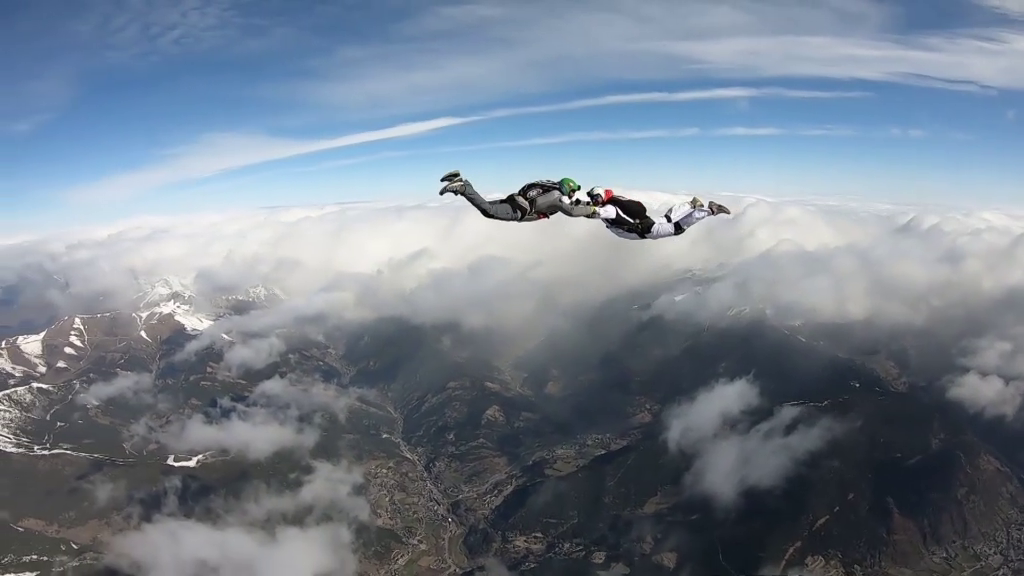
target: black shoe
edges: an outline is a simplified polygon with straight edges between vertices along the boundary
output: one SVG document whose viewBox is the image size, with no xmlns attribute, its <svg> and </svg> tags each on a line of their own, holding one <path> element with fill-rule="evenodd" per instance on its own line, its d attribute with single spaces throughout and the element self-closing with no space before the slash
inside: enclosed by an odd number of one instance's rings
<svg viewBox="0 0 1024 576">
<path fill-rule="evenodd" d="M 732 212 L 725 206 L 713 201 L 709 201 L 707 206 L 713 216 L 724 214 L 728 215 Z"/>
<path fill-rule="evenodd" d="M 465 191 L 466 187 L 466 183 L 462 180 L 458 180 L 450 183 L 441 188 L 438 194 L 442 196 L 446 194 L 462 195 Z"/>
<path fill-rule="evenodd" d="M 439 181 L 447 183 L 442 187 L 438 193 L 441 196 L 449 193 L 457 195 L 461 195 L 465 190 L 466 183 L 462 177 L 459 170 L 454 170 L 445 174 Z"/>
</svg>

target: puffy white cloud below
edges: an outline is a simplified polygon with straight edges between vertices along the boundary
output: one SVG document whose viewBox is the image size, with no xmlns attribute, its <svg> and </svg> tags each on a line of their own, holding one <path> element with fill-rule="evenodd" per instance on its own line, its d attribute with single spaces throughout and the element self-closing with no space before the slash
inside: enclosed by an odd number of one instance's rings
<svg viewBox="0 0 1024 576">
<path fill-rule="evenodd" d="M 666 441 L 671 450 L 689 453 L 694 459 L 684 481 L 688 489 L 711 498 L 718 505 L 726 508 L 735 504 L 744 492 L 755 489 L 770 489 L 781 485 L 803 461 L 845 430 L 846 424 L 830 417 L 808 419 L 806 409 L 801 406 L 787 405 L 779 408 L 769 417 L 751 426 L 751 412 L 761 406 L 762 399 L 755 383 L 748 379 L 717 382 L 694 397 L 667 410 L 665 416 L 667 422 Z"/>
<path fill-rule="evenodd" d="M 130 573 L 151 576 L 171 576 L 183 574 L 230 574 L 319 576 L 323 574 L 354 575 L 358 570 L 354 526 L 373 520 L 369 502 L 357 492 L 363 481 L 362 469 L 348 463 L 313 460 L 298 486 L 286 487 L 251 484 L 233 501 L 220 497 L 203 502 L 199 513 L 185 512 L 178 506 L 183 487 L 180 477 L 171 477 L 163 486 L 160 510 L 156 517 L 134 528 L 111 536 L 105 543 L 106 563 Z M 224 451 L 256 461 L 283 451 L 306 452 L 320 440 L 326 415 L 344 418 L 356 391 L 340 389 L 314 380 L 275 377 L 257 384 L 244 402 L 221 399 L 216 417 L 199 412 L 186 416 L 161 417 L 161 405 L 133 428 L 144 439 L 159 442 L 175 451 Z M 100 383 L 100 399 L 128 394 L 133 400 L 145 403 L 146 392 L 156 397 L 152 379 L 138 374 L 123 374 L 110 383 Z M 122 486 L 99 480 L 92 487 L 97 506 L 102 506 L 125 494 Z M 136 382 L 149 383 L 140 388 Z"/>
<path fill-rule="evenodd" d="M 276 336 L 272 335 L 268 337 L 254 339 L 236 343 L 227 350 L 224 355 L 223 365 L 231 372 L 236 374 L 247 369 L 259 369 L 275 361 L 286 348 L 285 344 Z"/>
<path fill-rule="evenodd" d="M 123 399 L 133 402 L 149 402 L 155 398 L 154 380 L 152 374 L 146 373 L 121 373 L 112 380 L 99 382 L 90 385 L 86 391 L 76 396 L 76 402 L 80 404 L 100 404 L 115 398 Z"/>
<path fill-rule="evenodd" d="M 174 576 L 184 574 L 226 574 L 318 576 L 323 574 L 356 575 L 358 566 L 353 525 L 371 520 L 368 503 L 354 492 L 363 480 L 357 471 L 346 465 L 313 461 L 313 470 L 296 490 L 263 488 L 249 493 L 239 501 L 223 503 L 216 520 L 206 521 L 182 518 L 176 512 L 173 502 L 167 504 L 165 514 L 137 529 L 117 534 L 106 544 L 107 560 L 113 567 L 147 576 Z M 302 516 L 302 522 L 268 527 L 263 520 L 294 515 Z"/>
<path fill-rule="evenodd" d="M 366 499 L 356 495 L 355 491 L 362 482 L 362 470 L 346 463 L 332 464 L 321 461 L 312 461 L 312 471 L 297 490 L 285 492 L 274 491 L 260 485 L 249 491 L 234 509 L 234 514 L 250 523 L 264 522 L 270 520 L 279 520 L 288 515 L 301 513 L 308 519 L 316 521 L 329 520 L 340 511 L 352 519 L 366 522 L 371 516 L 371 507 Z"/>
<path fill-rule="evenodd" d="M 1010 420 L 1016 415 L 1024 399 L 1024 328 L 1014 327 L 999 335 L 990 335 L 967 343 L 968 352 L 959 361 L 968 371 L 951 379 L 948 383 L 947 397 L 963 404 L 969 410 L 990 417 L 996 417 Z"/>
<path fill-rule="evenodd" d="M 212 422 L 198 415 L 176 423 L 160 432 L 158 439 L 174 451 L 197 451 L 224 450 L 253 459 L 264 459 L 280 451 L 288 449 L 311 449 L 315 444 L 319 435 L 314 428 L 303 428 L 281 422 L 265 411 L 240 407 L 240 415 L 233 415 L 220 422 Z"/>
<path fill-rule="evenodd" d="M 164 423 L 152 417 L 141 420 L 131 428 L 136 440 L 153 440 L 176 452 L 191 452 L 224 451 L 253 460 L 261 460 L 283 451 L 305 452 L 313 448 L 320 438 L 320 427 L 326 414 L 344 418 L 353 393 L 313 381 L 301 381 L 276 377 L 257 385 L 245 403 L 220 398 L 216 417 L 200 411 L 185 417 L 175 417 Z"/>
</svg>

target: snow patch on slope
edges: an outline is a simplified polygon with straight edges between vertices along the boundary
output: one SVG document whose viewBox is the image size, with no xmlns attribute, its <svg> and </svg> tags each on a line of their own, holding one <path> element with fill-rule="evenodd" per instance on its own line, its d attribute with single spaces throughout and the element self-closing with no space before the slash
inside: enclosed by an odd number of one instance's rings
<svg viewBox="0 0 1024 576">
<path fill-rule="evenodd" d="M 0 391 L 0 451 L 22 453 L 31 451 L 36 447 L 36 443 L 22 435 L 23 431 L 30 425 L 32 419 L 38 419 L 33 415 L 40 408 L 45 405 L 46 399 L 39 394 L 39 390 L 49 390 L 52 386 L 36 383 Z"/>
<path fill-rule="evenodd" d="M 32 364 L 32 370 L 40 375 L 46 373 L 46 365 L 43 356 L 43 339 L 45 332 L 38 334 L 13 337 L 13 344 L 18 347 L 26 360 Z"/>
<path fill-rule="evenodd" d="M 128 460 L 97 454 L 91 454 L 69 450 L 70 446 L 59 444 L 55 446 L 50 444 L 49 435 L 41 441 L 29 437 L 32 427 L 42 421 L 48 421 L 53 411 L 54 399 L 51 393 L 59 390 L 62 386 L 32 383 L 0 391 L 0 451 L 11 453 L 37 455 L 63 454 L 121 463 Z"/>
<path fill-rule="evenodd" d="M 69 343 L 81 349 L 87 348 L 88 337 L 83 323 L 80 317 L 76 316 L 73 321 L 72 329 L 69 335 Z"/>
<path fill-rule="evenodd" d="M 6 347 L 0 345 L 0 372 L 5 373 L 11 376 L 20 377 L 28 375 L 30 371 L 14 363 L 10 356 Z"/>
<path fill-rule="evenodd" d="M 186 460 L 180 461 L 177 460 L 178 456 L 172 455 L 168 456 L 165 462 L 166 465 L 177 467 L 184 467 L 195 468 L 211 453 L 205 453 L 199 455 L 190 457 Z"/>
<path fill-rule="evenodd" d="M 46 373 L 47 367 L 43 355 L 43 339 L 46 333 L 45 331 L 38 334 L 18 336 L 0 341 L 0 373 L 5 373 L 11 376 L 20 377 L 31 375 L 41 375 Z"/>
</svg>

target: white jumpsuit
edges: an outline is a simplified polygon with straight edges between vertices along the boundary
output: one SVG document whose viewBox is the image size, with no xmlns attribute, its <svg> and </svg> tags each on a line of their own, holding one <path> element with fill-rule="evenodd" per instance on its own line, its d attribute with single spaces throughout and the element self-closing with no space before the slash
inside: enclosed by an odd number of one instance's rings
<svg viewBox="0 0 1024 576">
<path fill-rule="evenodd" d="M 675 224 L 678 222 L 684 230 L 711 214 L 707 208 L 694 208 L 688 203 L 675 205 L 662 216 L 652 217 L 655 222 L 651 231 L 643 238 L 635 234 L 610 225 L 610 221 L 620 217 L 632 222 L 632 220 L 612 205 L 606 204 L 597 208 L 597 217 L 606 221 L 606 227 L 614 234 L 622 238 L 633 240 L 647 239 L 651 240 L 671 237 L 677 235 Z"/>
</svg>

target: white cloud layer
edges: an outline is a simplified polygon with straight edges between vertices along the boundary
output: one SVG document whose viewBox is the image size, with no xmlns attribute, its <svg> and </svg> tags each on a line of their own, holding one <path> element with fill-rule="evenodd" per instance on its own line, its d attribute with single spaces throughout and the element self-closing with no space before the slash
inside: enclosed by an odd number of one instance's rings
<svg viewBox="0 0 1024 576">
<path fill-rule="evenodd" d="M 67 239 L 58 238 L 0 246 L 0 266 L 7 278 L 42 262 L 79 292 L 107 294 L 109 301 L 135 294 L 135 278 L 170 275 L 194 279 L 198 287 L 238 290 L 259 282 L 280 288 L 292 297 L 281 306 L 218 322 L 184 352 L 221 341 L 217 333 L 230 332 L 240 348 L 227 348 L 229 363 L 238 368 L 263 364 L 279 352 L 271 331 L 302 325 L 314 331 L 333 321 L 366 319 L 394 313 L 425 321 L 457 320 L 471 325 L 502 327 L 525 338 L 541 336 L 575 307 L 590 305 L 628 290 L 660 284 L 664 296 L 654 302 L 653 313 L 708 322 L 721 320 L 731 309 L 765 310 L 778 322 L 872 322 L 879 325 L 929 327 L 940 330 L 951 315 L 971 313 L 977 322 L 999 317 L 1002 323 L 970 337 L 1007 339 L 1007 322 L 1024 322 L 1024 311 L 999 303 L 1024 293 L 1024 269 L 1009 263 L 1024 261 L 1024 218 L 1015 215 L 931 207 L 895 207 L 806 200 L 776 201 L 743 197 L 714 198 L 732 207 L 734 215 L 705 220 L 680 237 L 648 242 L 619 240 L 595 221 L 558 217 L 538 223 L 514 224 L 486 220 L 461 199 L 409 204 L 370 203 L 272 210 L 151 224 Z M 690 196 L 636 191 L 656 213 Z M 705 275 L 698 291 L 686 276 Z M 511 192 L 481 189 L 492 197 Z M 1019 378 L 1007 373 L 994 373 L 1011 382 Z"/>
<path fill-rule="evenodd" d="M 763 401 L 756 384 L 748 379 L 716 382 L 694 397 L 667 410 L 665 415 L 667 422 L 666 440 L 670 449 L 691 454 L 695 460 L 685 476 L 685 485 L 693 491 L 708 496 L 721 507 L 731 507 L 745 491 L 756 489 L 768 489 L 780 486 L 797 468 L 799 464 L 845 430 L 844 423 L 829 417 L 807 420 L 805 407 L 788 405 L 778 409 L 769 417 L 755 424 L 751 423 L 751 411 L 760 407 Z"/>
</svg>

